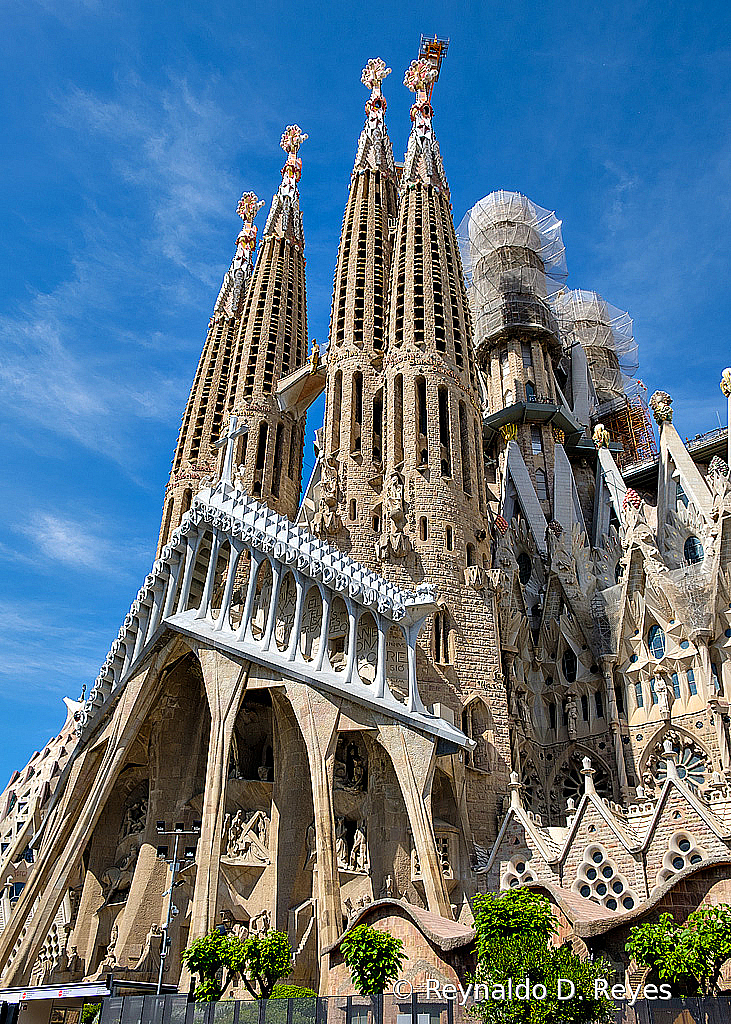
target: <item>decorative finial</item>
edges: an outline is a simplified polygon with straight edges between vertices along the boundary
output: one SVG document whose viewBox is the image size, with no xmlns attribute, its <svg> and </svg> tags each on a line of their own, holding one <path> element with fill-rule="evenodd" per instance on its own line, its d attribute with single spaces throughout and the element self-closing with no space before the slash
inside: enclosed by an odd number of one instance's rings
<svg viewBox="0 0 731 1024">
<path fill-rule="evenodd" d="M 260 201 L 254 192 L 247 192 L 242 195 L 237 206 L 237 212 L 244 222 L 242 229 L 236 241 L 251 253 L 255 247 L 257 235 L 257 228 L 253 225 L 253 221 L 260 209 L 265 205 L 264 201 Z"/>
<path fill-rule="evenodd" d="M 591 759 L 587 756 L 582 758 L 582 766 L 581 773 L 584 777 L 584 792 L 588 794 L 595 792 L 594 778 L 595 772 L 593 768 Z"/>
<path fill-rule="evenodd" d="M 623 510 L 627 510 L 628 505 L 638 510 L 640 510 L 642 506 L 642 500 L 639 494 L 632 488 L 627 488 L 623 501 Z"/>
<path fill-rule="evenodd" d="M 375 92 L 380 92 L 381 83 L 388 75 L 392 73 L 392 69 L 386 66 L 385 62 L 380 58 L 370 58 L 362 72 L 361 81 L 368 88 Z"/>
<path fill-rule="evenodd" d="M 282 183 L 279 191 L 282 196 L 289 196 L 293 198 L 296 194 L 296 187 L 301 177 L 302 160 L 298 156 L 298 151 L 303 142 L 308 139 L 308 134 L 303 134 L 299 126 L 295 124 L 287 127 L 281 137 L 280 144 L 287 154 L 287 160 L 282 170 Z"/>
<path fill-rule="evenodd" d="M 381 90 L 381 83 L 392 71 L 381 58 L 370 58 L 362 72 L 361 79 L 362 83 L 371 90 L 371 95 L 365 105 L 365 111 L 371 128 L 382 125 L 385 112 L 387 108 L 387 104 Z"/>
<path fill-rule="evenodd" d="M 413 60 L 405 73 L 404 81 L 404 85 L 413 92 L 417 93 L 417 100 L 422 99 L 418 95 L 421 91 L 425 94 L 428 87 L 438 76 L 438 69 L 428 60 L 421 58 L 422 59 Z"/>
<path fill-rule="evenodd" d="M 592 435 L 592 439 L 596 448 L 599 449 L 608 447 L 611 439 L 610 434 L 603 424 L 599 423 L 595 427 Z"/>
<path fill-rule="evenodd" d="M 731 367 L 728 367 L 723 370 L 720 382 L 720 389 L 725 397 L 731 397 Z"/>
<path fill-rule="evenodd" d="M 649 406 L 652 410 L 656 421 L 660 426 L 665 422 L 672 422 L 673 415 L 672 404 L 672 399 L 668 393 L 659 390 L 654 392 L 649 401 Z"/>
</svg>

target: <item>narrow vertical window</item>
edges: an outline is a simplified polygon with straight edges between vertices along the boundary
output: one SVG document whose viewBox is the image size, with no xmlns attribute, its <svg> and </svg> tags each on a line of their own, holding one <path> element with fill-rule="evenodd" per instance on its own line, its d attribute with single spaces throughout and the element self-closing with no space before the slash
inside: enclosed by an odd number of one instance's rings
<svg viewBox="0 0 731 1024">
<path fill-rule="evenodd" d="M 644 699 L 642 689 L 642 685 L 639 681 L 634 684 L 635 688 L 635 697 L 636 705 L 638 709 L 644 707 Z"/>
<path fill-rule="evenodd" d="M 357 516 L 357 504 L 355 498 L 350 500 L 349 511 L 349 517 L 351 521 L 355 520 Z"/>
<path fill-rule="evenodd" d="M 531 345 L 529 341 L 521 341 L 521 349 L 523 365 L 526 369 L 533 366 L 533 362 Z"/>
<path fill-rule="evenodd" d="M 543 452 L 543 444 L 541 428 L 539 426 L 533 425 L 531 428 L 531 443 L 532 453 L 535 455 L 541 455 Z"/>
<path fill-rule="evenodd" d="M 466 562 L 467 566 L 471 566 L 476 564 L 475 559 L 475 549 L 473 545 L 469 542 L 466 547 Z"/>
<path fill-rule="evenodd" d="M 615 688 L 615 697 L 617 709 L 619 714 L 624 714 L 625 709 L 624 700 L 624 692 L 622 686 L 616 685 Z"/>
<path fill-rule="evenodd" d="M 437 663 L 441 663 L 442 659 L 442 642 L 441 619 L 441 613 L 437 612 L 434 617 L 434 647 L 435 659 Z"/>
<path fill-rule="evenodd" d="M 589 702 L 587 694 L 581 694 L 581 701 L 582 717 L 583 721 L 588 722 L 589 720 Z"/>
<path fill-rule="evenodd" d="M 265 465 L 268 431 L 268 425 L 265 420 L 260 423 L 256 458 L 256 473 L 253 488 L 253 493 L 255 497 L 261 495 L 262 487 L 261 476 Z"/>
<path fill-rule="evenodd" d="M 470 456 L 470 449 L 468 431 L 466 410 L 463 402 L 459 402 L 459 422 L 462 466 L 462 475 L 463 489 L 466 495 L 471 495 L 472 491 Z"/>
<path fill-rule="evenodd" d="M 361 371 L 357 371 L 353 374 L 352 383 L 352 418 L 351 441 L 351 452 L 357 453 L 361 451 L 362 417 L 363 379 Z"/>
<path fill-rule="evenodd" d="M 338 369 L 335 375 L 331 428 L 332 448 L 333 452 L 339 451 L 340 443 L 340 427 L 342 396 L 342 371 Z"/>
<path fill-rule="evenodd" d="M 439 429 L 440 437 L 440 461 L 441 475 L 445 477 L 451 477 L 451 450 L 449 418 L 448 393 L 446 387 L 439 387 L 438 392 Z"/>
<path fill-rule="evenodd" d="M 540 501 L 548 501 L 548 493 L 546 473 L 541 468 L 536 471 L 536 487 L 537 495 Z"/>
<path fill-rule="evenodd" d="M 697 695 L 697 687 L 695 682 L 694 671 L 693 669 L 688 669 L 687 674 L 687 678 L 689 690 L 691 696 Z"/>
<path fill-rule="evenodd" d="M 551 731 L 555 733 L 557 726 L 556 706 L 555 703 L 549 703 L 548 707 L 549 713 L 549 726 Z"/>
<path fill-rule="evenodd" d="M 274 454 L 272 476 L 272 486 L 271 484 L 272 493 L 275 498 L 279 497 L 281 479 L 282 465 L 283 426 L 281 423 L 277 425 L 275 436 Z"/>
<path fill-rule="evenodd" d="M 447 524 L 445 532 L 445 546 L 447 551 L 453 551 L 453 530 L 451 526 Z"/>
<path fill-rule="evenodd" d="M 604 718 L 603 699 L 601 691 L 597 690 L 595 693 L 595 702 L 596 716 L 599 718 Z"/>
<path fill-rule="evenodd" d="M 417 460 L 419 466 L 428 465 L 429 460 L 428 453 L 428 427 L 426 382 L 424 377 L 417 377 L 415 381 L 415 387 L 416 407 L 418 431 L 417 448 Z"/>
<path fill-rule="evenodd" d="M 394 451 L 393 457 L 395 466 L 400 465 L 404 461 L 403 440 L 403 378 L 400 374 L 395 377 L 394 384 L 393 411 Z"/>
<path fill-rule="evenodd" d="M 379 464 L 382 460 L 382 441 L 383 407 L 383 398 L 382 391 L 379 391 L 373 399 L 372 432 L 372 461 Z"/>
</svg>

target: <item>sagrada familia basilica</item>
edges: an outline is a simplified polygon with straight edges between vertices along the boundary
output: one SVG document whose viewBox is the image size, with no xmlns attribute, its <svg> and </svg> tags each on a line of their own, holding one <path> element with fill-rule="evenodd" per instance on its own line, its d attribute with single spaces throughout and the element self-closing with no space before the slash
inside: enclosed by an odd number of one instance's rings
<svg viewBox="0 0 731 1024">
<path fill-rule="evenodd" d="M 286 930 L 296 955 L 291 979 L 327 994 L 349 991 L 338 942 L 356 920 L 379 924 L 402 936 L 410 958 L 404 976 L 460 977 L 474 942 L 470 899 L 478 892 L 524 885 L 547 894 L 576 949 L 608 955 L 622 969 L 627 928 L 670 908 L 682 917 L 703 900 L 731 899 L 731 574 L 731 489 L 725 429 L 684 444 L 675 427 L 671 396 L 657 390 L 648 401 L 660 432 L 658 446 L 640 381 L 630 319 L 593 291 L 568 291 L 560 221 L 520 193 L 497 191 L 478 201 L 455 230 L 447 178 L 432 124 L 432 91 L 446 46 L 428 39 L 404 78 L 415 97 L 404 164 L 396 163 L 386 125 L 385 62 L 369 59 L 361 79 L 370 92 L 351 177 L 335 268 L 329 344 L 308 341 L 300 150 L 307 137 L 295 124 L 281 136 L 286 160 L 257 248 L 257 196 L 246 192 L 237 209 L 244 223 L 217 299 L 184 416 L 165 497 L 157 555 L 87 697 L 71 702 L 62 732 L 13 776 L 1 798 L 0 970 L 5 988 L 114 978 L 153 983 L 187 986 L 180 950 L 216 926 L 244 935 Z M 302 481 L 306 411 L 325 392 L 312 478 Z"/>
</svg>

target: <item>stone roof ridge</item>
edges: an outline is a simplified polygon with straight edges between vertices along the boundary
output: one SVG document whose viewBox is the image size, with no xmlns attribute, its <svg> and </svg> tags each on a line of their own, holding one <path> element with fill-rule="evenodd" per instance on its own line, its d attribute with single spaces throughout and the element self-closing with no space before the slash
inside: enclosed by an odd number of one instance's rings
<svg viewBox="0 0 731 1024">
<path fill-rule="evenodd" d="M 487 860 L 477 868 L 476 874 L 489 872 L 495 861 L 511 821 L 517 820 L 529 836 L 544 859 L 548 863 L 557 863 L 561 856 L 561 847 L 555 840 L 548 828 L 542 825 L 540 818 L 523 806 L 521 794 L 522 785 L 516 772 L 512 772 L 510 778 L 511 802 L 498 833 Z"/>
<path fill-rule="evenodd" d="M 603 798 L 593 789 L 584 792 L 570 822 L 568 830 L 561 853 L 561 861 L 565 858 L 569 851 L 589 804 L 593 805 L 598 811 L 601 817 L 627 851 L 637 852 L 642 848 L 642 838 L 623 820 L 619 817 L 611 803 Z"/>
<path fill-rule="evenodd" d="M 425 937 L 444 951 L 460 948 L 473 942 L 476 936 L 475 930 L 465 925 L 414 905 L 405 900 L 389 897 L 379 899 L 360 908 L 349 922 L 345 930 L 338 939 L 322 952 L 326 953 L 337 949 L 345 936 L 375 910 L 386 910 L 390 908 L 397 912 L 401 912 L 410 918 L 413 923 Z"/>
<path fill-rule="evenodd" d="M 449 189 L 437 140 L 432 127 L 433 110 L 429 96 L 430 88 L 438 74 L 437 70 L 427 59 L 421 58 L 412 62 L 405 75 L 404 84 L 416 94 L 414 103 L 411 109 L 412 128 L 408 143 L 401 180 L 402 189 L 413 187 L 419 183 L 432 186 L 445 193 L 449 198 Z"/>
<path fill-rule="evenodd" d="M 365 106 L 366 118 L 365 124 L 360 136 L 352 174 L 363 173 L 367 170 L 378 170 L 396 179 L 396 171 L 392 146 L 385 123 L 385 115 L 387 104 L 381 90 L 382 81 L 391 73 L 391 68 L 387 68 L 385 62 L 380 58 L 370 58 L 363 70 L 361 78 L 362 83 L 371 90 L 371 94 Z"/>
</svg>

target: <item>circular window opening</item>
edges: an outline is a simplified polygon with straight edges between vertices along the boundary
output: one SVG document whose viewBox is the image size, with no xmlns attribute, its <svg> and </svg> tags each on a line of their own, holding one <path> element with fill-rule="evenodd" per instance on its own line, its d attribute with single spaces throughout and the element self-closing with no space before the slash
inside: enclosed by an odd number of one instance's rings
<svg viewBox="0 0 731 1024">
<path fill-rule="evenodd" d="M 686 839 L 681 839 L 678 844 L 679 849 L 683 852 L 687 852 L 690 850 L 691 846 L 690 840 Z"/>
<path fill-rule="evenodd" d="M 623 899 L 622 903 L 625 909 L 630 910 L 634 907 L 634 899 L 628 896 Z"/>
<path fill-rule="evenodd" d="M 587 885 L 583 885 L 580 889 L 580 893 L 582 897 L 586 898 L 590 897 L 591 893 L 591 888 Z"/>
<path fill-rule="evenodd" d="M 599 883 L 596 888 L 597 893 L 602 896 L 606 894 L 607 888 L 604 883 Z"/>
<path fill-rule="evenodd" d="M 682 870 L 685 864 L 684 859 L 680 857 L 676 857 L 672 859 L 672 864 L 675 869 L 679 871 Z"/>
<path fill-rule="evenodd" d="M 596 850 L 592 855 L 592 860 L 597 864 L 601 863 L 603 859 L 603 855 L 600 851 Z"/>
</svg>

